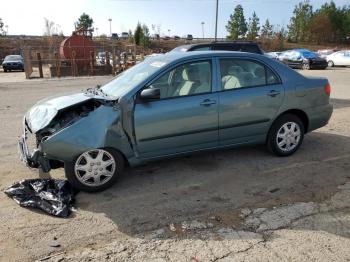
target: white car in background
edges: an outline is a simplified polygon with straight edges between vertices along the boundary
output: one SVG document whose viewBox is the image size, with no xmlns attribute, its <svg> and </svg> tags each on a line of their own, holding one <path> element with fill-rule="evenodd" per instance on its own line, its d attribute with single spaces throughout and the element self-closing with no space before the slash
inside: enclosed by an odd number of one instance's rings
<svg viewBox="0 0 350 262">
<path fill-rule="evenodd" d="M 350 50 L 343 50 L 331 54 L 326 57 L 328 64 L 329 67 L 338 66 L 350 66 Z"/>
</svg>

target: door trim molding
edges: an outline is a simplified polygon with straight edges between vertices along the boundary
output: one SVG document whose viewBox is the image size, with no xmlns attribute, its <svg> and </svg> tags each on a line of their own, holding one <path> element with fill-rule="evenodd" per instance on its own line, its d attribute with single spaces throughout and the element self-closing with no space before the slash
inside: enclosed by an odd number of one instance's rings
<svg viewBox="0 0 350 262">
<path fill-rule="evenodd" d="M 269 122 L 271 120 L 267 118 L 265 119 L 257 120 L 253 121 L 243 122 L 238 124 L 228 125 L 219 126 L 219 130 L 222 129 L 226 129 L 230 128 L 246 126 L 251 125 L 263 123 Z"/>
<path fill-rule="evenodd" d="M 154 140 L 166 138 L 176 137 L 181 136 L 188 135 L 205 132 L 216 131 L 219 129 L 216 127 L 212 127 L 210 128 L 201 129 L 197 130 L 189 131 L 185 132 L 177 133 L 171 135 L 153 136 L 155 137 L 144 138 L 137 141 L 142 142 Z"/>
</svg>

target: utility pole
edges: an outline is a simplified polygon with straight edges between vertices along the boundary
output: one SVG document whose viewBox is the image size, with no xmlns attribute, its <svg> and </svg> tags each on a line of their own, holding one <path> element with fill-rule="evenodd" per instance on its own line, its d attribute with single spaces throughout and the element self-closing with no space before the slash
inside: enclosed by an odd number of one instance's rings
<svg viewBox="0 0 350 262">
<path fill-rule="evenodd" d="M 218 18 L 218 8 L 219 0 L 216 0 L 216 15 L 215 30 L 215 41 L 217 41 L 217 32 Z"/>
<path fill-rule="evenodd" d="M 205 22 L 201 22 L 202 28 L 202 37 L 204 40 L 204 26 Z"/>
<path fill-rule="evenodd" d="M 108 20 L 110 24 L 110 38 L 112 35 L 111 24 L 112 20 L 110 17 Z"/>
</svg>

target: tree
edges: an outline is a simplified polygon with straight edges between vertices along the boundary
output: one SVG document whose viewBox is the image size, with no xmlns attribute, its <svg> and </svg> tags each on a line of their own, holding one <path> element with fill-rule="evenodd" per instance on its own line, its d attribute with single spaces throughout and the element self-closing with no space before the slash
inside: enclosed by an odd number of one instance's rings
<svg viewBox="0 0 350 262">
<path fill-rule="evenodd" d="M 350 6 L 341 8 L 337 7 L 333 1 L 329 2 L 331 3 L 326 3 L 322 5 L 320 9 L 316 10 L 315 15 L 322 22 L 326 23 L 330 22 L 332 30 L 330 33 L 330 37 L 329 42 L 345 42 L 350 34 Z M 328 26 L 327 24 L 324 26 Z M 327 18 L 324 17 L 329 17 Z"/>
<path fill-rule="evenodd" d="M 290 41 L 296 42 L 308 40 L 308 27 L 311 20 L 313 14 L 312 7 L 307 1 L 303 2 L 300 2 L 297 6 L 296 4 L 295 8 L 293 12 L 293 15 L 290 20 L 290 24 L 288 26 L 288 32 L 289 30 L 288 37 Z"/>
<path fill-rule="evenodd" d="M 44 36 L 52 36 L 53 32 L 54 34 L 54 29 L 55 23 L 44 17 Z"/>
<path fill-rule="evenodd" d="M 4 33 L 3 26 L 4 28 L 4 24 L 1 17 L 0 20 L 0 34 L 3 34 Z"/>
<path fill-rule="evenodd" d="M 274 36 L 273 38 L 270 46 L 271 50 L 282 51 L 286 48 L 284 48 L 284 43 L 286 39 L 287 35 L 287 33 L 284 27 L 283 26 L 281 27 L 278 26 L 277 30 L 274 32 Z"/>
<path fill-rule="evenodd" d="M 248 29 L 247 38 L 251 40 L 257 39 L 256 38 L 259 34 L 260 27 L 259 26 L 259 19 L 254 11 L 252 16 L 253 17 L 249 18 Z"/>
<path fill-rule="evenodd" d="M 141 25 L 141 24 L 139 21 L 138 23 L 134 33 L 134 40 L 136 45 L 140 45 L 144 47 L 148 46 L 150 43 L 150 39 L 149 41 L 150 36 L 149 29 L 146 24 Z"/>
<path fill-rule="evenodd" d="M 266 23 L 262 26 L 261 33 L 261 37 L 264 39 L 271 39 L 273 36 L 273 24 L 272 26 L 267 18 L 265 22 Z"/>
<path fill-rule="evenodd" d="M 88 14 L 84 13 L 78 18 L 78 21 L 74 24 L 76 28 L 77 29 L 81 28 L 85 31 L 88 31 L 93 32 L 94 30 L 92 26 L 94 22 L 93 21 L 93 20 Z"/>
<path fill-rule="evenodd" d="M 317 44 L 329 42 L 333 40 L 334 36 L 334 32 L 331 21 L 328 15 L 324 13 L 319 13 L 321 14 L 314 15 L 310 23 L 309 28 L 310 36 L 311 40 L 316 42 Z"/>
<path fill-rule="evenodd" d="M 136 45 L 140 45 L 141 40 L 143 32 L 142 31 L 142 27 L 139 21 L 138 23 L 135 30 L 134 35 L 134 40 Z"/>
<path fill-rule="evenodd" d="M 234 13 L 230 15 L 230 18 L 227 25 L 226 26 L 226 30 L 227 30 L 229 34 L 226 38 L 233 39 L 244 38 L 247 31 L 247 24 L 244 15 L 243 11 L 243 7 L 241 5 L 237 5 L 234 10 Z"/>
<path fill-rule="evenodd" d="M 142 27 L 142 33 L 141 44 L 144 48 L 145 47 L 149 46 L 150 42 L 150 36 L 149 29 L 146 24 L 143 24 Z"/>
</svg>

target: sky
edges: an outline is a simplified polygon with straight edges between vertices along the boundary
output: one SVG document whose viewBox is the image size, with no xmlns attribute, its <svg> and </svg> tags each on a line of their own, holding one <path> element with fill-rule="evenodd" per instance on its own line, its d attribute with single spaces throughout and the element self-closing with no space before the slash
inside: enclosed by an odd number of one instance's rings
<svg viewBox="0 0 350 262">
<path fill-rule="evenodd" d="M 168 35 L 170 29 L 170 35 L 184 36 L 191 33 L 194 37 L 202 37 L 202 22 L 204 22 L 204 37 L 214 37 L 215 27 L 215 14 L 216 0 L 55 0 L 17 0 L 13 2 L 6 0 L 0 0 L 0 17 L 8 28 L 8 35 L 42 35 L 44 31 L 44 17 L 56 24 L 59 31 L 63 31 L 64 35 L 70 35 L 74 29 L 74 23 L 83 12 L 89 14 L 94 20 L 93 26 L 98 29 L 97 34 L 110 34 L 110 23 L 107 19 L 111 18 L 112 33 L 119 33 L 123 31 L 134 30 L 138 22 L 147 24 L 152 34 L 152 24 L 160 25 L 161 35 Z M 219 0 L 218 37 L 225 37 L 227 33 L 225 27 L 230 15 L 238 3 L 244 7 L 244 14 L 247 21 L 255 10 L 262 25 L 267 19 L 276 26 L 284 26 L 288 24 L 294 8 L 300 0 Z M 324 3 L 330 1 L 320 0 L 309 0 L 310 4 L 313 5 L 314 10 L 318 8 Z M 350 0 L 334 0 L 337 6 L 350 5 Z"/>
</svg>

